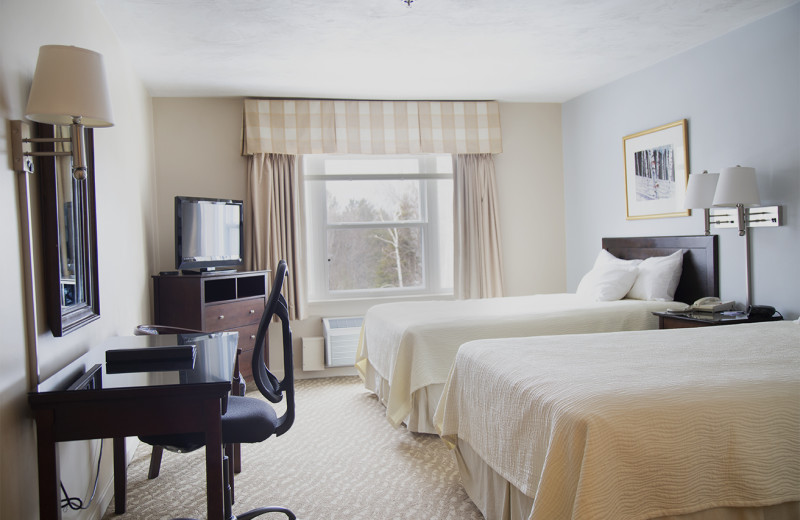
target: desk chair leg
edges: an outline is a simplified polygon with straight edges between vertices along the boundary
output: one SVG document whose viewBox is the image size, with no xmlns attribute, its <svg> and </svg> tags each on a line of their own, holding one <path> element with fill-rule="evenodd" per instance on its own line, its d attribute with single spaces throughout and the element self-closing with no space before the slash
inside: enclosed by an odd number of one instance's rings
<svg viewBox="0 0 800 520">
<path fill-rule="evenodd" d="M 158 477 L 160 473 L 160 466 L 162 459 L 164 449 L 160 446 L 154 446 L 153 445 L 147 479 L 154 479 Z M 226 451 L 226 453 L 233 461 L 233 472 L 237 473 L 241 473 L 241 451 L 240 444 L 232 444 L 230 447 L 230 451 Z M 233 480 L 233 475 L 231 475 L 231 480 Z"/>
<path fill-rule="evenodd" d="M 153 446 L 152 450 L 151 457 L 148 474 L 148 479 L 153 479 L 158 477 L 163 453 L 163 447 L 159 446 Z"/>
<path fill-rule="evenodd" d="M 265 513 L 276 512 L 286 514 L 289 520 L 296 520 L 296 516 L 288 509 L 280 507 L 262 507 L 237 516 L 234 518 L 237 520 L 250 520 Z"/>
<path fill-rule="evenodd" d="M 296 520 L 294 513 L 288 509 L 281 507 L 264 507 L 255 509 L 240 515 L 234 515 L 232 511 L 232 499 L 233 491 L 229 483 L 229 479 L 233 472 L 231 466 L 231 461 L 227 455 L 223 455 L 224 498 L 224 506 L 223 517 L 227 520 L 250 520 L 265 513 L 276 512 L 285 514 L 289 520 Z M 226 452 L 228 447 L 226 444 Z"/>
</svg>

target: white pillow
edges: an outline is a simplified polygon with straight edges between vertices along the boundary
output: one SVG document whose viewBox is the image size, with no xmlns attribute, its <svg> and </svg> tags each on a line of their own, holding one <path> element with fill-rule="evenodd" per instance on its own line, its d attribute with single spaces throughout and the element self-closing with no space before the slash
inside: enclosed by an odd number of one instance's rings
<svg viewBox="0 0 800 520">
<path fill-rule="evenodd" d="M 597 267 L 605 264 L 626 265 L 631 265 L 635 266 L 641 263 L 643 261 L 640 259 L 626 260 L 618 258 L 606 250 L 602 248 L 595 260 L 594 267 Z"/>
<path fill-rule="evenodd" d="M 641 300 L 672 301 L 679 282 L 682 271 L 682 265 L 684 250 L 680 250 L 668 256 L 646 258 L 638 266 L 638 275 L 633 285 L 627 295 L 628 298 Z"/>
<path fill-rule="evenodd" d="M 628 263 L 602 262 L 586 274 L 579 283 L 576 293 L 581 296 L 587 297 L 595 301 L 612 301 L 621 299 L 628 293 L 636 279 L 638 269 L 636 265 Z"/>
</svg>

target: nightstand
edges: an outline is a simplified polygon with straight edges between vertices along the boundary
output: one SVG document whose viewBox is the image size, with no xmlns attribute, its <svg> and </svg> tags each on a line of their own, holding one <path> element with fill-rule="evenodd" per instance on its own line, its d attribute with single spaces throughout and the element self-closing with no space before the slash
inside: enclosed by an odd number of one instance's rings
<svg viewBox="0 0 800 520">
<path fill-rule="evenodd" d="M 784 319 L 778 313 L 769 318 L 749 318 L 746 313 L 742 312 L 730 313 L 705 313 L 688 311 L 679 313 L 673 312 L 653 312 L 652 314 L 659 317 L 659 329 L 664 329 L 687 328 L 745 323 L 754 323 L 764 321 L 778 321 Z"/>
</svg>

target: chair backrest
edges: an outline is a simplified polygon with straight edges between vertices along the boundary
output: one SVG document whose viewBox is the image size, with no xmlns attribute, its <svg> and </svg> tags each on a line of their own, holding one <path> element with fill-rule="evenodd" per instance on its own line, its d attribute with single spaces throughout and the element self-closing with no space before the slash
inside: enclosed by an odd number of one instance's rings
<svg viewBox="0 0 800 520">
<path fill-rule="evenodd" d="M 256 334 L 254 354 L 252 360 L 252 370 L 255 383 L 261 392 L 269 401 L 276 403 L 281 401 L 285 392 L 286 398 L 286 411 L 279 419 L 275 434 L 279 436 L 286 432 L 291 426 L 294 420 L 294 389 L 292 336 L 289 324 L 288 305 L 281 292 L 284 281 L 288 273 L 288 268 L 285 260 L 280 260 L 276 269 L 270 294 Z M 264 350 L 263 346 L 269 326 L 274 315 L 281 321 L 284 365 L 284 378 L 279 381 L 266 367 Z"/>
</svg>

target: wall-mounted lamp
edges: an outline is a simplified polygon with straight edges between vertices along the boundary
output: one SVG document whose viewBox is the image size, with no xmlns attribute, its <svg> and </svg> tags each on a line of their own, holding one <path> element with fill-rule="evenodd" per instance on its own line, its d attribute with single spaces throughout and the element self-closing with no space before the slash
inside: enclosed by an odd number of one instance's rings
<svg viewBox="0 0 800 520">
<path fill-rule="evenodd" d="M 685 197 L 685 209 L 704 209 L 704 219 L 705 235 L 710 235 L 710 208 L 712 207 L 715 192 L 719 177 L 718 173 L 709 173 L 706 169 L 700 174 L 690 174 Z"/>
<path fill-rule="evenodd" d="M 72 125 L 70 138 L 27 138 L 23 121 L 11 121 L 12 156 L 13 166 L 16 171 L 33 172 L 33 162 L 25 157 L 40 156 L 72 156 L 73 177 L 79 180 L 85 178 L 87 169 L 84 154 L 83 127 L 105 127 L 114 126 L 102 55 L 90 50 L 71 46 L 47 45 L 41 47 L 25 114 L 28 119 L 37 122 L 56 125 Z M 38 142 L 71 142 L 71 152 L 43 152 L 26 150 L 26 144 Z"/>
<path fill-rule="evenodd" d="M 760 198 L 754 168 L 737 166 L 723 169 L 720 175 L 706 172 L 690 175 L 684 205 L 688 209 L 704 209 L 705 219 L 705 235 L 710 234 L 710 227 L 729 228 L 738 228 L 739 235 L 745 237 L 745 254 L 747 307 L 749 308 L 751 300 L 750 273 L 750 236 L 747 232 L 747 227 L 771 227 L 780 225 L 780 206 L 760 207 Z"/>
</svg>

